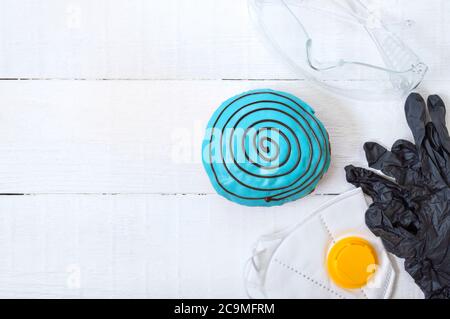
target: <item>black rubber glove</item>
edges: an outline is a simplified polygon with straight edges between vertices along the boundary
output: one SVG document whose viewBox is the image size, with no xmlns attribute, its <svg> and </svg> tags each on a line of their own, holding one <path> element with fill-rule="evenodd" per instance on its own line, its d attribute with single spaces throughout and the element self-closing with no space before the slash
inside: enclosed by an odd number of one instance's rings
<svg viewBox="0 0 450 319">
<path fill-rule="evenodd" d="M 425 294 L 425 298 L 450 298 L 450 138 L 445 123 L 445 105 L 438 95 L 429 96 L 427 103 L 430 120 L 428 122 L 425 102 L 419 94 L 413 93 L 408 97 L 405 107 L 406 118 L 415 140 L 415 144 L 404 140 L 397 140 L 390 151 L 376 143 L 365 143 L 364 148 L 369 166 L 382 172 L 393 179 L 388 179 L 366 169 L 349 166 L 345 168 L 348 182 L 362 188 L 364 192 L 372 197 L 373 201 L 366 213 L 366 224 L 375 235 L 381 238 L 387 250 L 397 256 L 405 259 L 405 268 Z"/>
</svg>

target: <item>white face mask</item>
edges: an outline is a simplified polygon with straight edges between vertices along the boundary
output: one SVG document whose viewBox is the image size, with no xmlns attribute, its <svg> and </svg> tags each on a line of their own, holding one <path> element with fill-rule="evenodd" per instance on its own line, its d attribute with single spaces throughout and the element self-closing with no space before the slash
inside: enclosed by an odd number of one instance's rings
<svg viewBox="0 0 450 319">
<path fill-rule="evenodd" d="M 364 216 L 367 206 L 361 189 L 356 189 L 339 196 L 320 207 L 314 214 L 301 223 L 282 232 L 260 238 L 255 247 L 253 256 L 249 261 L 246 271 L 246 286 L 249 297 L 256 298 L 362 298 L 376 299 L 389 298 L 392 292 L 395 277 L 395 273 L 390 260 L 380 240 L 372 234 L 365 224 Z M 367 277 L 364 283 L 359 282 L 362 272 L 367 272 Z M 351 289 L 348 284 L 355 284 Z"/>
</svg>

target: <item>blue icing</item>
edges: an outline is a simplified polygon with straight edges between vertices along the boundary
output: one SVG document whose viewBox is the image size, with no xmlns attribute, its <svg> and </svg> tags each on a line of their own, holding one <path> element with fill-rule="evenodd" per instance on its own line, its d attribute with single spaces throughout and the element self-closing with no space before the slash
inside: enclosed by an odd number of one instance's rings
<svg viewBox="0 0 450 319">
<path fill-rule="evenodd" d="M 225 101 L 215 112 L 209 122 L 203 144 L 203 165 L 214 187 L 219 194 L 234 202 L 249 206 L 274 206 L 298 199 L 312 192 L 328 169 L 330 164 L 330 146 L 326 130 L 321 122 L 315 117 L 313 109 L 303 101 L 290 94 L 267 89 L 246 92 Z"/>
</svg>

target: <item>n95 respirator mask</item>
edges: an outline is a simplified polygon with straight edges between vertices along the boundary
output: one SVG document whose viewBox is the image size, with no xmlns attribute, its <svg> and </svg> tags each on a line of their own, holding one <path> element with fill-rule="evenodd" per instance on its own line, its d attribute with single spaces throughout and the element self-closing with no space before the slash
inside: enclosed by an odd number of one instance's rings
<svg viewBox="0 0 450 319">
<path fill-rule="evenodd" d="M 393 289 L 395 274 L 392 264 L 380 240 L 372 234 L 365 224 L 364 213 L 368 207 L 362 192 L 359 188 L 336 197 L 322 206 L 303 222 L 284 231 L 261 237 L 255 245 L 252 256 L 246 266 L 245 281 L 248 295 L 252 298 L 289 298 L 380 299 L 389 298 Z"/>
</svg>

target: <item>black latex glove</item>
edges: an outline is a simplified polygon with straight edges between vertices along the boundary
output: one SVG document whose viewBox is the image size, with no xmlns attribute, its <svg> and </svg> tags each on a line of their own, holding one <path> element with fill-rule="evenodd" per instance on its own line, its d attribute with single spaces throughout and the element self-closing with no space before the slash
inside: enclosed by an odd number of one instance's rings
<svg viewBox="0 0 450 319">
<path fill-rule="evenodd" d="M 425 294 L 425 298 L 450 298 L 450 152 L 450 138 L 445 123 L 445 105 L 439 96 L 435 95 L 429 97 L 427 102 L 430 121 L 428 121 L 425 102 L 419 94 L 413 93 L 408 97 L 405 107 L 407 122 L 414 136 L 415 144 L 404 140 L 397 140 L 390 151 L 376 143 L 365 143 L 364 148 L 369 166 L 380 171 L 393 179 L 388 179 L 366 169 L 349 166 L 345 168 L 348 182 L 362 188 L 364 192 L 372 197 L 373 201 L 366 213 L 366 224 L 375 235 L 381 238 L 387 250 L 397 256 L 405 259 L 405 268 Z"/>
</svg>

